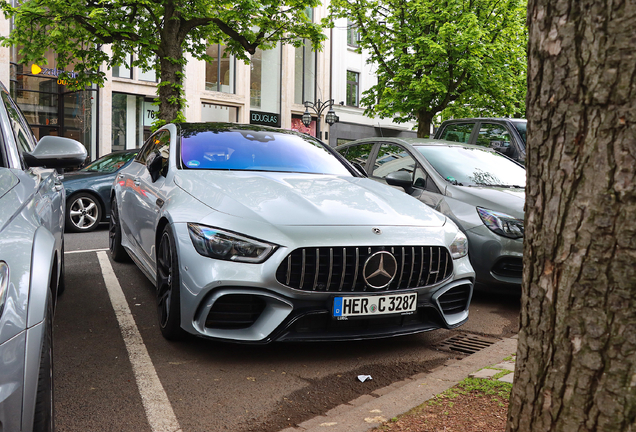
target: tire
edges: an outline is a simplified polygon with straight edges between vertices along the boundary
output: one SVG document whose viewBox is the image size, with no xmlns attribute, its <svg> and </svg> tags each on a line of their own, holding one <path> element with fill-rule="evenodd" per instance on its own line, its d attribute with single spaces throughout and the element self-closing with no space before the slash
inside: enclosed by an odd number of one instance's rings
<svg viewBox="0 0 636 432">
<path fill-rule="evenodd" d="M 186 333 L 181 327 L 180 322 L 180 282 L 178 260 L 174 238 L 171 227 L 167 225 L 162 232 L 157 250 L 157 279 L 156 283 L 157 305 L 157 309 L 160 329 L 165 339 L 175 341 L 185 339 Z"/>
<path fill-rule="evenodd" d="M 130 258 L 126 250 L 121 244 L 122 236 L 121 227 L 118 212 L 117 203 L 114 197 L 111 202 L 111 214 L 109 224 L 109 248 L 112 259 L 117 262 L 129 262 Z"/>
<path fill-rule="evenodd" d="M 52 300 L 49 295 L 47 314 L 45 321 L 45 326 L 41 353 L 40 358 L 40 366 L 38 376 L 38 382 L 33 424 L 33 432 L 52 432 L 55 430 L 54 423 L 54 400 L 53 377 L 53 358 L 52 333 L 53 329 L 52 322 Z"/>
<path fill-rule="evenodd" d="M 103 211 L 97 198 L 88 193 L 79 193 L 71 196 L 66 205 L 66 227 L 69 232 L 90 232 L 97 228 L 102 218 Z"/>
</svg>

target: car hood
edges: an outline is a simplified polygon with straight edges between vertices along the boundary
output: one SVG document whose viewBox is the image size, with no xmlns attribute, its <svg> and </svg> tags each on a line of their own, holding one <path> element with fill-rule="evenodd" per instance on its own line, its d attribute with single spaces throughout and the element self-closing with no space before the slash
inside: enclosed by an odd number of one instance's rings
<svg viewBox="0 0 636 432">
<path fill-rule="evenodd" d="M 524 219 L 525 190 L 521 188 L 502 188 L 453 186 L 447 189 L 447 195 L 465 203 L 484 208 L 509 214 L 509 215 L 520 219 Z"/>
<path fill-rule="evenodd" d="M 76 171 L 78 172 L 65 173 L 63 183 L 80 181 L 100 176 L 106 176 L 110 174 L 114 174 L 115 173 L 93 172 L 88 172 Z"/>
<path fill-rule="evenodd" d="M 4 225 L 17 211 L 22 204 L 19 200 L 11 199 L 11 195 L 7 195 L 19 182 L 18 178 L 8 169 L 0 169 L 0 229 L 2 229 Z"/>
<path fill-rule="evenodd" d="M 436 227 L 445 225 L 445 217 L 401 191 L 365 178 L 345 177 L 326 175 L 262 172 L 243 172 L 184 170 L 175 174 L 175 184 L 186 192 L 216 211 L 247 219 L 262 221 L 275 225 L 320 226 L 366 225 L 375 226 L 419 226 Z"/>
</svg>

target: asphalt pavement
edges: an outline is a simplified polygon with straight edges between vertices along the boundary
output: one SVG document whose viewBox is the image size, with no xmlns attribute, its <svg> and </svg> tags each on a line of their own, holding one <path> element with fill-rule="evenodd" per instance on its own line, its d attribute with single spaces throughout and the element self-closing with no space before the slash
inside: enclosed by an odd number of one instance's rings
<svg viewBox="0 0 636 432">
<path fill-rule="evenodd" d="M 517 336 L 500 340 L 500 341 L 460 360 L 452 360 L 428 373 L 423 373 L 380 389 L 332 409 L 325 414 L 306 421 L 295 427 L 285 429 L 280 432 L 365 432 L 374 429 L 393 418 L 407 412 L 448 389 L 470 376 L 491 377 L 502 370 L 511 370 L 509 374 L 503 376 L 499 380 L 511 382 L 514 374 L 514 362 L 504 361 L 517 353 Z"/>
</svg>

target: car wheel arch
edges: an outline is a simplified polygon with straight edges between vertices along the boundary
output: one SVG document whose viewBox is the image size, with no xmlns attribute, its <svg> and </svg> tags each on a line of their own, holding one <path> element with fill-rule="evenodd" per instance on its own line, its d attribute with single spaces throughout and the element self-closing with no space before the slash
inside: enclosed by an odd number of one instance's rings
<svg viewBox="0 0 636 432">
<path fill-rule="evenodd" d="M 57 289 L 57 286 L 51 288 L 52 278 L 57 278 L 57 252 L 55 244 L 55 237 L 45 227 L 41 226 L 36 231 L 33 238 L 33 243 L 30 273 L 30 277 L 29 298 L 27 316 L 27 328 L 30 328 L 41 322 L 45 317 L 46 313 L 48 292 L 52 289 Z M 41 270 L 48 267 L 47 272 Z"/>
<path fill-rule="evenodd" d="M 157 225 L 157 227 L 155 233 L 155 264 L 157 260 L 157 256 L 156 256 L 160 241 L 161 241 L 162 234 L 164 229 L 166 225 L 170 224 L 170 222 L 167 217 L 163 216 L 164 217 L 161 217 Z"/>
</svg>

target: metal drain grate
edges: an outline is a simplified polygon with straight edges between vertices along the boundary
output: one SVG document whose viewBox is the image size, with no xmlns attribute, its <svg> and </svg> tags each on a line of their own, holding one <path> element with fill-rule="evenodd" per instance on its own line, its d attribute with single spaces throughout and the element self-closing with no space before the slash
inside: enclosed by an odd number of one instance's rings
<svg viewBox="0 0 636 432">
<path fill-rule="evenodd" d="M 455 352 L 459 352 L 470 355 L 475 353 L 496 343 L 499 339 L 486 337 L 470 334 L 460 334 L 452 337 L 435 345 L 434 348 L 441 350 Z"/>
</svg>

